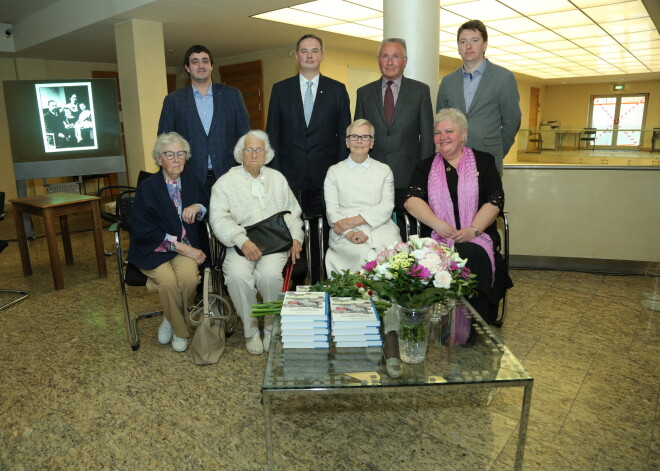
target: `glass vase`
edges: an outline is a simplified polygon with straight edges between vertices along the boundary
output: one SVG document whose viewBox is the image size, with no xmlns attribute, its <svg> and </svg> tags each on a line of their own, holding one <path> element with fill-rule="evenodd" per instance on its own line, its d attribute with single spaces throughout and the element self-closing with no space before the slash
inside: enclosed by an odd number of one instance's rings
<svg viewBox="0 0 660 471">
<path fill-rule="evenodd" d="M 408 308 L 397 304 L 398 325 L 399 354 L 402 362 L 410 364 L 422 363 L 425 359 L 429 332 L 430 322 L 433 306 L 429 306 L 418 308 Z"/>
</svg>

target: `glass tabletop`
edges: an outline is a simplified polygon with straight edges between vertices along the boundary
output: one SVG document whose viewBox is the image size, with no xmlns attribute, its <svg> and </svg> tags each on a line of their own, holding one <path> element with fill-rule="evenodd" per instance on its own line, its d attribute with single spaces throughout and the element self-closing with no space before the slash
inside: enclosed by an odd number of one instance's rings
<svg viewBox="0 0 660 471">
<path fill-rule="evenodd" d="M 280 317 L 276 316 L 272 340 L 263 383 L 263 391 L 290 390 L 422 386 L 426 385 L 495 383 L 498 387 L 509 383 L 527 382 L 533 380 L 520 362 L 464 299 L 457 301 L 455 309 L 432 321 L 426 360 L 419 364 L 402 364 L 403 375 L 399 378 L 392 378 L 387 374 L 382 351 L 384 347 L 337 348 L 331 339 L 330 348 L 320 349 L 284 349 L 281 340 Z"/>
</svg>

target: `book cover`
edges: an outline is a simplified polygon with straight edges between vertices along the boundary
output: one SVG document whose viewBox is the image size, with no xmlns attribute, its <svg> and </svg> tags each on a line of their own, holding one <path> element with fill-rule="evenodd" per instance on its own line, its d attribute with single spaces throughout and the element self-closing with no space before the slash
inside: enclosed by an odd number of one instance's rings
<svg viewBox="0 0 660 471">
<path fill-rule="evenodd" d="M 293 292 L 289 291 L 285 295 L 283 302 L 281 313 L 281 317 L 283 321 L 288 317 L 302 317 L 310 319 L 312 318 L 326 320 L 327 318 L 327 293 L 319 292 Z"/>
<path fill-rule="evenodd" d="M 332 297 L 330 300 L 332 325 L 337 327 L 344 326 L 353 326 L 378 327 L 380 323 L 376 310 L 371 300 L 362 298 L 358 299 L 353 299 L 346 297 Z"/>
</svg>

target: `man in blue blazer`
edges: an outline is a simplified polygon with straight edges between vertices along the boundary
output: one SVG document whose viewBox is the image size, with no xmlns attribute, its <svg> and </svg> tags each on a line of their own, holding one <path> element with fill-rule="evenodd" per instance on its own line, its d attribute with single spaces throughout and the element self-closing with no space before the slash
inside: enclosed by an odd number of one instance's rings
<svg viewBox="0 0 660 471">
<path fill-rule="evenodd" d="M 403 76 L 407 61 L 407 49 L 405 40 L 398 38 L 390 38 L 382 41 L 378 53 L 379 66 L 382 74 L 382 78 L 358 89 L 355 113 L 355 119 L 368 119 L 375 128 L 374 148 L 369 152 L 371 157 L 387 164 L 394 174 L 395 194 L 395 211 L 401 215 L 408 190 L 411 177 L 419 161 L 433 156 L 433 113 L 429 85 Z M 398 217 L 397 221 L 403 238 L 405 238 L 405 227 L 403 217 Z"/>
<path fill-rule="evenodd" d="M 442 79 L 438 92 L 436 109 L 453 108 L 461 110 L 467 118 L 468 122 L 467 146 L 490 154 L 495 157 L 497 167 L 501 173 L 504 156 L 510 151 L 521 123 L 518 88 L 514 75 L 509 70 L 494 64 L 485 58 L 488 36 L 485 25 L 480 20 L 471 20 L 460 26 L 457 35 L 458 49 L 463 61 L 463 66 Z"/>
<path fill-rule="evenodd" d="M 273 85 L 268 109 L 267 132 L 275 154 L 271 166 L 283 173 L 300 204 L 306 216 L 324 216 L 323 184 L 328 168 L 348 156 L 345 141 L 346 129 L 350 123 L 349 98 L 344 84 L 320 74 L 320 65 L 323 59 L 323 40 L 318 36 L 307 34 L 300 38 L 296 45 L 296 55 L 300 73 Z M 318 280 L 318 241 L 314 241 L 316 230 L 312 242 L 313 263 L 312 280 Z"/>
<path fill-rule="evenodd" d="M 189 48 L 184 57 L 184 66 L 191 79 L 191 86 L 173 92 L 165 97 L 158 126 L 158 135 L 169 132 L 178 132 L 190 143 L 192 156 L 187 165 L 187 172 L 193 173 L 200 181 L 204 182 L 208 194 L 214 182 L 236 163 L 233 154 L 233 149 L 238 139 L 250 129 L 249 117 L 241 93 L 236 88 L 212 82 L 213 58 L 206 46 L 196 45 Z"/>
</svg>

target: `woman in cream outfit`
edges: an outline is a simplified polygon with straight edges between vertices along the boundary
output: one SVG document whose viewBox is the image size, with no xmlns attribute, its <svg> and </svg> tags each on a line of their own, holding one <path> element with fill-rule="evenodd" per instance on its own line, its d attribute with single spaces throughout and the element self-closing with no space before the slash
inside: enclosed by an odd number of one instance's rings
<svg viewBox="0 0 660 471">
<path fill-rule="evenodd" d="M 391 219 L 394 206 L 394 181 L 391 169 L 385 164 L 369 157 L 369 151 L 374 145 L 374 128 L 368 120 L 360 119 L 350 124 L 347 129 L 346 144 L 350 151 L 349 158 L 334 165 L 328 170 L 324 184 L 324 195 L 328 221 L 332 228 L 329 239 L 329 247 L 325 260 L 327 272 L 340 272 L 346 269 L 357 272 L 366 260 L 371 260 L 382 247 L 401 241 L 398 227 Z"/>
<path fill-rule="evenodd" d="M 300 257 L 303 238 L 301 209 L 285 178 L 279 171 L 263 166 L 272 160 L 274 153 L 266 133 L 259 130 L 252 130 L 238 140 L 234 150 L 235 160 L 242 165 L 233 167 L 215 183 L 212 189 L 210 208 L 210 222 L 216 237 L 228 248 L 222 268 L 229 294 L 243 322 L 247 350 L 252 354 L 260 354 L 269 349 L 273 323 L 273 315 L 264 318 L 264 336 L 262 341 L 259 330 L 258 318 L 251 316 L 251 306 L 257 303 L 256 293 L 260 293 L 264 302 L 275 301 L 282 289 L 283 280 L 282 273 L 288 257 L 292 257 L 294 264 Z M 258 248 L 247 236 L 244 228 L 282 211 L 291 211 L 284 218 L 293 239 L 293 247 L 287 252 L 263 255 Z M 245 256 L 237 254 L 235 247 L 239 247 Z"/>
</svg>

